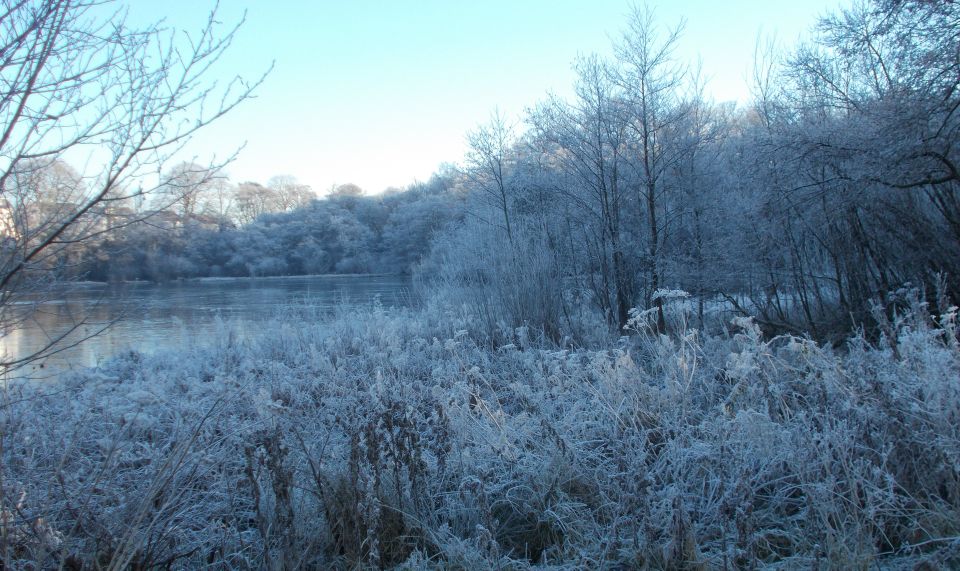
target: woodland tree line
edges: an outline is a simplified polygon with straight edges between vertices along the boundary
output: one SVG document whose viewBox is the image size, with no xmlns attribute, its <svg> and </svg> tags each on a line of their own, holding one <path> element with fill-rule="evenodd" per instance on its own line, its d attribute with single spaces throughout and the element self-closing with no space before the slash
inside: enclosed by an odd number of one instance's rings
<svg viewBox="0 0 960 571">
<path fill-rule="evenodd" d="M 217 169 L 182 162 L 165 174 L 153 194 L 95 208 L 88 216 L 83 239 L 61 249 L 45 263 L 61 277 L 102 281 L 147 280 L 156 281 L 200 277 L 255 277 L 337 273 L 407 273 L 427 250 L 431 234 L 457 216 L 453 174 L 438 174 L 425 183 L 417 183 L 402 191 L 394 189 L 375 197 L 363 196 L 360 188 L 352 184 L 336 185 L 322 201 L 309 187 L 288 176 L 273 177 L 266 185 L 252 182 L 232 183 Z M 35 241 L 79 203 L 86 192 L 84 179 L 64 160 L 22 162 L 9 178 L 18 198 L 0 210 L 8 244 Z"/>
<path fill-rule="evenodd" d="M 662 25 L 648 9 L 636 10 L 609 57 L 587 56 L 575 62 L 576 81 L 573 98 L 547 97 L 516 121 L 497 114 L 467 135 L 469 151 L 461 167 L 444 169 L 427 182 L 369 197 L 353 185 L 342 185 L 320 200 L 290 177 L 231 185 L 218 171 L 184 163 L 165 174 L 153 198 L 93 213 L 132 218 L 61 252 L 52 263 L 71 276 L 97 280 L 164 279 L 204 276 L 265 276 L 325 273 L 417 272 L 425 283 L 440 284 L 488 317 L 491 324 L 533 325 L 554 339 L 577 333 L 576 312 L 590 306 L 618 330 L 628 323 L 632 308 L 648 309 L 657 329 L 665 328 L 660 290 L 673 287 L 693 294 L 701 321 L 710 304 L 721 303 L 757 317 L 769 331 L 804 331 L 823 338 L 848 330 L 895 303 L 898 289 L 919 286 L 931 300 L 959 299 L 960 207 L 958 200 L 958 10 L 955 3 L 877 0 L 852 6 L 820 20 L 810 42 L 786 51 L 759 44 L 753 78 L 754 100 L 746 106 L 710 102 L 696 70 L 673 56 L 684 29 Z M 71 183 L 83 184 L 62 161 L 23 162 L 8 180 L 20 185 L 8 221 L 25 218 L 31 198 L 61 204 Z"/>
<path fill-rule="evenodd" d="M 450 179 L 439 175 L 427 182 L 414 185 L 404 191 L 392 191 L 376 197 L 363 196 L 355 185 L 340 185 L 327 197 L 318 200 L 304 185 L 296 203 L 285 205 L 271 201 L 275 182 L 267 186 L 245 183 L 227 189 L 233 196 L 232 213 L 211 215 L 202 209 L 192 215 L 161 213 L 114 234 L 95 247 L 86 250 L 77 267 L 88 280 L 164 280 L 199 277 L 253 277 L 349 273 L 406 273 L 426 253 L 431 235 L 457 215 L 455 199 L 449 193 Z M 247 202 L 252 193 L 257 200 Z"/>
</svg>

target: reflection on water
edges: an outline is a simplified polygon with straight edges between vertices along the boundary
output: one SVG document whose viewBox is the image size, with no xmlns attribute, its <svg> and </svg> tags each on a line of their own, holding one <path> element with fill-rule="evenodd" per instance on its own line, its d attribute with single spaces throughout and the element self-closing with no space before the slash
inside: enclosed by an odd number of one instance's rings
<svg viewBox="0 0 960 571">
<path fill-rule="evenodd" d="M 404 306 L 410 304 L 409 279 L 401 276 L 320 276 L 305 277 L 184 281 L 161 285 L 142 283 L 105 285 L 87 284 L 65 287 L 36 306 L 31 319 L 21 327 L 0 336 L 0 352 L 6 361 L 30 355 L 44 347 L 52 339 L 65 335 L 66 345 L 92 337 L 20 372 L 32 376 L 49 376 L 42 373 L 78 367 L 95 366 L 98 362 L 129 349 L 145 352 L 182 346 L 188 341 L 215 333 L 218 317 L 234 324 L 242 331 L 251 329 L 283 312 L 310 309 L 331 309 L 337 306 L 371 303 L 378 298 L 384 306 Z"/>
</svg>

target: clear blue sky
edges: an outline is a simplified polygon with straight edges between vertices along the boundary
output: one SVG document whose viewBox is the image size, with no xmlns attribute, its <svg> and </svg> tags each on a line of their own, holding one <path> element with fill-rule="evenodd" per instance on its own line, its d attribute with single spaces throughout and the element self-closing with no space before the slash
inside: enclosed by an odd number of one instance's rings
<svg viewBox="0 0 960 571">
<path fill-rule="evenodd" d="M 609 54 L 611 41 L 625 26 L 632 2 L 625 0 L 221 0 L 222 21 L 235 22 L 247 11 L 247 21 L 218 70 L 226 77 L 233 73 L 254 77 L 275 61 L 275 69 L 255 98 L 209 128 L 191 145 L 190 152 L 203 159 L 214 153 L 224 155 L 246 141 L 247 147 L 227 171 L 234 181 L 265 181 L 274 175 L 293 175 L 322 194 L 333 184 L 354 182 L 370 193 L 428 178 L 441 163 L 462 160 L 465 131 L 486 120 L 495 108 L 516 117 L 550 91 L 567 95 L 573 80 L 571 64 L 578 54 Z M 673 26 L 683 18 L 687 23 L 678 57 L 692 62 L 701 57 L 710 93 L 717 100 L 747 100 L 747 79 L 758 34 L 775 35 L 782 44 L 792 44 L 814 24 L 817 16 L 841 4 L 836 0 L 773 1 L 769 0 L 658 0 L 650 2 L 661 24 Z M 134 20 L 166 18 L 170 25 L 193 30 L 202 24 L 213 2 L 197 0 L 128 0 Z"/>
</svg>

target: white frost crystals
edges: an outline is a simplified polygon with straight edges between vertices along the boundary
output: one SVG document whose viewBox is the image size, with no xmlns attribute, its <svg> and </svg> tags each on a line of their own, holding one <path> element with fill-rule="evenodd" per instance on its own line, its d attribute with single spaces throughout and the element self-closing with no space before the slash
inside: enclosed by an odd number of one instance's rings
<svg viewBox="0 0 960 571">
<path fill-rule="evenodd" d="M 650 326 L 650 320 L 656 317 L 659 310 L 655 305 L 647 309 L 631 308 L 629 311 L 630 318 L 623 328 L 624 330 L 639 331 Z M 673 302 L 689 299 L 690 295 L 688 292 L 677 289 L 656 289 L 651 296 L 651 302 L 660 301 L 665 305 Z"/>
<path fill-rule="evenodd" d="M 680 556 L 688 567 L 756 566 L 807 567 L 815 560 L 842 569 L 887 556 L 951 566 L 950 543 L 958 534 L 960 459 L 960 354 L 945 321 L 904 317 L 893 324 L 899 356 L 855 337 L 841 352 L 800 338 L 758 338 L 747 321 L 735 335 L 658 334 L 650 344 L 614 350 L 565 349 L 534 344 L 501 352 L 482 343 L 482 321 L 437 307 L 420 312 L 354 311 L 327 323 L 271 324 L 265 331 L 284 331 L 239 345 L 219 344 L 178 355 L 124 355 L 95 372 L 79 374 L 45 395 L 39 386 L 10 387 L 0 405 L 0 507 L 4 514 L 0 553 L 10 565 L 105 561 L 147 567 L 167 562 L 174 568 L 229 567 L 534 568 L 663 566 Z"/>
</svg>

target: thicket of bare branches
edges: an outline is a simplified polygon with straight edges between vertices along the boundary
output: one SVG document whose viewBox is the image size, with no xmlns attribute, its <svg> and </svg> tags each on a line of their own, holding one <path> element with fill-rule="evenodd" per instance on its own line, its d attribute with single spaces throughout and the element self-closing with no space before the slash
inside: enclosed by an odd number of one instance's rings
<svg viewBox="0 0 960 571">
<path fill-rule="evenodd" d="M 637 9 L 609 57 L 589 56 L 579 59 L 573 98 L 550 97 L 527 114 L 528 131 L 496 154 L 497 176 L 464 184 L 475 196 L 496 198 L 465 232 L 482 230 L 512 247 L 516 259 L 538 256 L 546 244 L 562 270 L 563 287 L 547 291 L 541 305 L 554 305 L 553 316 L 569 310 L 569 299 L 588 299 L 616 330 L 626 325 L 631 307 L 658 307 L 657 289 L 676 286 L 698 295 L 701 319 L 708 305 L 723 304 L 742 315 L 754 315 L 768 333 L 794 332 L 839 342 L 854 327 L 874 328 L 874 306 L 893 312 L 900 287 L 920 286 L 933 304 L 936 290 L 957 301 L 960 270 L 960 179 L 958 173 L 960 82 L 960 15 L 955 2 L 861 2 L 821 19 L 808 43 L 782 51 L 760 48 L 754 74 L 755 100 L 743 108 L 708 101 L 696 70 L 674 56 L 683 29 L 660 24 L 649 10 Z M 473 137 L 471 157 L 489 157 L 489 138 Z M 490 274 L 482 281 L 462 280 L 463 287 L 501 283 L 502 276 Z M 521 313 L 505 319 L 522 326 L 529 317 Z M 449 244 L 437 244 L 438 256 L 449 256 Z M 527 323 L 548 331 L 558 323 Z M 523 244 L 512 237 L 519 234 L 533 237 Z M 469 266 L 468 256 L 450 256 Z"/>
</svg>

